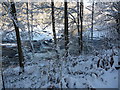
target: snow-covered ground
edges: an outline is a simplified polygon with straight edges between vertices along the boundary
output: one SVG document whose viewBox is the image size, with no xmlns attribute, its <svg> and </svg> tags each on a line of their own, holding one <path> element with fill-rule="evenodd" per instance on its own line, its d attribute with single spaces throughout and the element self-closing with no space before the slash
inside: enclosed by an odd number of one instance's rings
<svg viewBox="0 0 120 90">
<path fill-rule="evenodd" d="M 19 75 L 19 70 L 20 70 L 19 66 L 14 66 L 12 65 L 3 71 L 4 81 L 3 79 L 6 88 L 49 88 L 47 87 L 64 88 L 118 88 L 118 70 L 115 68 L 118 66 L 118 62 L 119 52 L 117 47 L 112 47 L 112 49 L 106 49 L 108 50 L 103 49 L 99 49 L 102 51 L 98 52 L 94 52 L 94 54 L 82 54 L 78 56 L 70 56 L 67 58 L 66 58 L 63 56 L 61 56 L 65 54 L 60 54 L 64 51 L 59 51 L 59 52 L 60 56 L 58 60 L 56 57 L 56 52 L 54 51 L 43 52 L 39 53 L 35 53 L 33 58 L 25 60 L 25 72 Z M 108 32 L 103 31 L 94 31 L 94 35 L 93 35 L 95 40 L 102 39 L 106 36 Z M 34 33 L 34 40 L 38 40 L 42 39 L 46 40 L 47 39 L 51 39 L 52 37 L 47 35 L 47 34 L 42 33 L 38 34 Z M 86 31 L 88 32 L 84 32 L 84 36 L 86 36 L 90 35 L 90 31 Z M 31 57 L 32 55 L 32 53 L 27 53 L 27 55 Z"/>
<path fill-rule="evenodd" d="M 43 28 L 38 27 L 34 27 L 34 30 L 32 34 L 33 34 L 33 40 L 47 40 L 52 39 L 53 36 L 51 27 L 49 27 L 44 30 L 41 29 Z M 4 32 L 2 32 L 3 36 L 2 38 L 5 40 L 15 40 L 16 35 L 14 31 L 4 34 Z M 21 40 L 29 40 L 29 35 L 28 37 L 29 33 L 27 30 L 23 31 L 20 30 L 21 36 Z"/>
<path fill-rule="evenodd" d="M 104 51 L 96 56 L 94 55 L 81 55 L 77 57 L 70 57 L 67 59 L 62 59 L 62 58 L 58 60 L 54 59 L 52 60 L 44 59 L 47 58 L 43 56 L 49 55 L 46 57 L 50 57 L 51 56 L 50 53 L 40 54 L 42 53 L 36 53 L 35 56 L 31 62 L 31 60 L 27 60 L 25 63 L 25 72 L 20 75 L 19 74 L 19 66 L 15 67 L 10 67 L 3 72 L 4 76 L 4 81 L 6 89 L 7 88 L 42 88 L 53 87 L 60 88 L 62 82 L 62 88 L 118 88 L 118 71 L 114 68 L 117 66 L 118 58 L 118 50 L 114 49 L 115 50 L 108 50 Z M 112 57 L 113 58 L 114 61 L 114 64 L 111 66 L 110 62 Z M 98 65 L 98 61 L 100 60 L 99 67 Z M 106 61 L 108 62 L 106 65 L 104 61 Z M 104 62 L 104 65 L 101 63 Z M 112 56 L 111 58 L 111 55 L 114 55 Z"/>
<path fill-rule="evenodd" d="M 108 35 L 110 31 L 105 30 L 107 31 L 103 30 L 103 31 L 94 30 L 93 35 L 93 39 L 98 40 L 99 38 L 99 40 L 105 37 L 108 37 Z M 91 30 L 88 30 L 84 32 L 83 35 L 89 38 L 91 37 Z"/>
</svg>

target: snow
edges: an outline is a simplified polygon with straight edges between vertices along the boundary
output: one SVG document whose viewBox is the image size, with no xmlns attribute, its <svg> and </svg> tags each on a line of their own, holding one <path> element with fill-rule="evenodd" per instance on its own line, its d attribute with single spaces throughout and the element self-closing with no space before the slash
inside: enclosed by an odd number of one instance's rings
<svg viewBox="0 0 120 90">
<path fill-rule="evenodd" d="M 33 40 L 48 40 L 53 38 L 52 31 L 51 27 L 45 28 L 47 29 L 43 30 L 47 32 L 43 32 L 42 27 L 41 29 L 38 25 L 38 27 L 34 27 L 33 32 Z M 14 31 L 7 33 L 4 37 L 3 35 L 4 40 L 15 40 L 16 35 L 15 32 L 12 32 Z M 21 40 L 29 40 L 28 36 L 29 38 L 28 34 L 29 36 L 28 31 L 29 30 L 21 31 L 20 29 L 21 36 Z M 1 33 L 4 35 L 4 32 Z"/>
<path fill-rule="evenodd" d="M 106 30 L 105 32 L 105 30 L 101 31 L 97 30 L 94 30 L 93 35 L 93 39 L 98 40 L 102 39 L 103 38 L 109 36 L 106 34 L 110 33 Z M 91 33 L 91 30 L 86 30 L 88 31 L 83 32 L 83 35 L 89 37 L 90 37 Z"/>
<path fill-rule="evenodd" d="M 118 70 L 115 69 L 115 67 L 119 65 L 118 64 L 119 53 L 116 47 L 111 48 L 113 49 L 106 49 L 108 50 L 103 49 L 97 54 L 99 55 L 87 54 L 82 54 L 78 56 L 74 57 L 75 56 L 70 56 L 66 59 L 64 59 L 64 53 L 63 55 L 64 50 L 59 50 L 60 58 L 61 59 L 57 60 L 55 51 L 49 51 L 37 53 L 34 53 L 34 57 L 31 59 L 27 59 L 25 62 L 25 72 L 19 75 L 20 68 L 18 67 L 20 66 L 11 66 L 4 70 L 3 74 L 4 76 L 5 87 L 8 88 L 46 88 L 50 87 L 63 88 L 118 88 Z M 40 40 L 51 39 L 53 35 L 49 36 L 48 37 L 48 33 L 40 32 L 37 33 L 34 33 L 34 40 Z M 106 31 L 99 31 L 95 30 L 93 36 L 95 40 L 99 40 L 105 38 L 108 32 Z M 90 37 L 90 31 L 86 31 L 85 33 L 84 31 L 84 36 L 86 36 Z M 110 65 L 111 57 L 113 58 L 114 62 L 112 66 Z M 27 53 L 27 55 L 31 57 L 32 55 L 32 53 Z M 46 49 L 50 48 L 48 47 L 43 47 L 43 50 Z M 107 61 L 107 66 L 106 64 L 104 65 L 102 64 L 103 62 L 106 63 Z M 37 27 L 35 30 L 38 31 L 39 31 Z M 48 30 L 50 34 L 52 32 Z M 13 46 L 17 44 L 11 44 Z M 9 47 L 9 42 L 8 45 Z M 62 87 L 61 85 L 62 82 Z M 100 63 L 99 61 L 100 59 Z"/>
<path fill-rule="evenodd" d="M 0 34 L 2 40 L 6 42 L 6 43 L 1 44 L 3 43 L 0 42 L 0 46 L 6 46 L 2 49 L 5 50 L 9 50 L 5 48 L 7 48 L 12 49 L 10 50 L 14 49 L 13 53 L 12 52 L 7 52 L 9 53 L 4 52 L 6 54 L 10 53 L 11 54 L 8 58 L 5 54 L 1 60 L 0 61 L 3 60 L 3 71 L 2 73 L 0 69 L 0 90 L 1 88 L 1 83 L 4 82 L 6 88 L 54 88 L 52 87 L 59 88 L 92 88 L 90 89 L 97 88 L 116 88 L 120 87 L 119 83 L 120 70 L 119 70 L 115 68 L 120 66 L 118 64 L 119 58 L 119 54 L 120 54 L 118 50 L 120 49 L 119 44 L 115 42 L 119 40 L 117 36 L 115 27 L 116 27 L 115 21 L 110 21 L 113 19 L 106 16 L 108 15 L 106 14 L 113 13 L 106 9 L 109 9 L 108 5 L 104 5 L 97 3 L 95 9 L 100 11 L 101 12 L 96 12 L 95 14 L 101 14 L 96 17 L 94 17 L 94 21 L 93 40 L 89 37 L 91 37 L 91 24 L 90 26 L 91 19 L 89 20 L 91 17 L 90 12 L 91 14 L 91 10 L 84 13 L 85 15 L 84 19 L 89 19 L 84 21 L 85 22 L 83 26 L 83 38 L 82 42 L 83 46 L 83 52 L 78 54 L 78 42 L 77 33 L 72 36 L 72 31 L 76 29 L 75 23 L 69 25 L 69 32 L 71 32 L 69 38 L 70 42 L 68 46 L 69 47 L 68 52 L 68 57 L 64 57 L 66 52 L 64 46 L 64 41 L 63 37 L 64 25 L 62 21 L 63 16 L 61 12 L 57 13 L 56 11 L 57 16 L 58 14 L 62 17 L 60 20 L 59 15 L 56 19 L 59 18 L 59 20 L 54 21 L 56 25 L 55 27 L 57 38 L 60 39 L 56 41 L 58 45 L 56 49 L 59 50 L 56 52 L 54 45 L 51 41 L 50 45 L 47 41 L 53 39 L 53 37 L 52 24 L 48 25 L 48 27 L 45 25 L 52 21 L 50 20 L 51 16 L 47 21 L 44 16 L 37 20 L 37 16 L 36 18 L 33 18 L 38 21 L 34 22 L 34 19 L 33 21 L 34 25 L 33 26 L 33 33 L 32 31 L 33 37 L 31 37 L 31 39 L 36 41 L 33 41 L 34 47 L 35 50 L 28 50 L 30 46 L 28 42 L 25 43 L 25 47 L 22 47 L 24 58 L 25 56 L 24 66 L 24 70 L 25 71 L 20 74 L 21 68 L 19 67 L 18 54 L 16 54 L 16 50 L 17 48 L 12 48 L 18 46 L 14 42 L 15 39 L 16 41 L 16 34 L 14 28 L 12 25 L 4 24 L 8 26 L 3 27 L 6 31 L 1 30 Z M 29 40 L 29 32 L 26 25 L 22 25 L 26 23 L 28 23 L 23 21 L 21 25 L 15 21 L 15 22 L 19 27 L 21 39 L 21 43 L 25 40 Z M 88 9 L 93 4 L 88 1 L 89 0 L 84 1 L 85 5 L 84 10 L 88 5 Z M 43 13 L 45 12 L 43 10 L 39 10 L 35 11 L 34 9 L 34 13 L 39 17 L 41 15 L 37 14 L 39 11 Z M 10 15 L 10 7 L 8 7 L 8 17 L 12 19 L 14 18 Z M 73 10 L 74 5 L 69 5 L 73 7 L 69 10 L 72 14 L 77 10 Z M 46 9 L 45 14 L 47 16 L 49 16 L 49 10 Z M 13 42 L 7 43 L 8 40 L 13 40 Z M 36 6 L 31 8 L 37 8 L 37 4 L 33 4 Z M 18 15 L 19 19 L 23 17 L 19 16 L 19 12 Z M 3 79 L 2 81 L 1 74 L 3 74 Z M 45 7 L 48 6 L 46 2 Z M 75 15 L 75 20 L 77 14 L 73 14 Z M 59 58 L 58 59 L 57 54 L 59 54 Z M 23 9 L 23 13 L 26 14 L 24 11 Z M 14 54 L 14 53 L 15 51 L 15 55 L 11 55 Z M 2 52 L 3 51 L 0 51 L 1 54 Z M 16 11 L 20 12 L 19 10 Z M 105 10 L 102 10 L 104 8 Z M 32 24 L 32 22 L 29 23 Z M 44 2 L 43 5 L 44 7 Z M 103 16 L 104 18 L 101 17 Z"/>
<path fill-rule="evenodd" d="M 0 46 L 14 47 L 18 45 L 14 43 L 3 43 L 5 44 L 1 43 L 0 42 Z"/>
<path fill-rule="evenodd" d="M 105 70 L 104 73 L 101 77 L 98 78 L 100 79 L 94 78 L 96 79 L 92 79 L 92 81 L 89 81 L 90 85 L 94 87 L 92 88 L 101 88 L 99 87 L 106 88 L 118 88 L 118 71 L 115 70 L 111 72 L 110 70 L 106 72 Z M 113 84 L 113 82 L 114 82 L 114 83 Z M 116 83 L 115 84 L 115 82 L 116 82 Z"/>
<path fill-rule="evenodd" d="M 66 61 L 62 60 L 58 61 L 54 60 L 48 60 L 44 58 L 48 57 L 52 57 L 47 52 L 42 54 L 38 53 L 36 53 L 33 60 L 31 61 L 26 61 L 25 66 L 25 71 L 23 74 L 19 75 L 19 66 L 15 67 L 10 67 L 4 71 L 4 79 L 6 88 L 45 88 L 53 86 L 60 88 L 60 82 L 57 82 L 57 79 L 61 81 L 62 83 L 62 88 L 102 88 L 118 88 L 118 71 L 113 67 L 116 66 L 116 63 L 113 64 L 115 65 L 106 71 L 104 68 L 97 67 L 97 61 L 101 58 L 99 57 L 106 58 L 105 55 L 105 54 L 109 56 L 110 55 L 112 54 L 111 50 L 107 50 L 104 54 L 102 53 L 97 56 L 91 55 L 81 55 L 78 57 L 77 58 L 71 57 Z M 114 59 L 117 63 L 118 58 L 117 55 L 114 55 Z M 59 67 L 59 63 L 62 63 L 62 66 Z M 50 76 L 52 79 L 52 81 L 50 81 Z M 53 71 L 54 68 L 54 73 Z M 55 78 L 55 83 L 54 81 Z M 117 51 L 116 53 L 118 53 Z"/>
<path fill-rule="evenodd" d="M 45 29 L 46 32 L 45 33 L 39 30 L 43 30 L 39 27 L 38 27 L 34 29 L 34 31 L 38 31 L 38 33 L 34 33 L 33 31 L 33 40 L 47 40 L 52 39 L 52 35 L 49 35 L 50 32 L 51 34 L 51 29 Z"/>
</svg>

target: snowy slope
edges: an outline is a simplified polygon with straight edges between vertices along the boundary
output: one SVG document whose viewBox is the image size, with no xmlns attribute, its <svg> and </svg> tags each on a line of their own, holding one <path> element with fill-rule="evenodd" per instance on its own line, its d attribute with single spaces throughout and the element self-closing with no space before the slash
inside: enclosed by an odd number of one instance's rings
<svg viewBox="0 0 120 90">
<path fill-rule="evenodd" d="M 43 40 L 44 39 L 44 40 L 49 40 L 49 39 L 52 39 L 52 32 L 50 26 L 49 28 L 47 28 L 44 31 L 40 27 L 34 27 L 33 33 L 32 34 L 33 34 L 33 40 Z M 16 37 L 16 35 L 14 31 L 10 32 L 4 35 L 4 33 L 3 33 L 3 37 L 2 37 L 4 40 L 15 40 Z M 29 40 L 29 36 L 28 35 L 29 35 L 29 32 L 26 30 L 25 31 L 22 31 L 20 30 L 20 33 L 21 33 L 21 40 Z M 45 32 L 44 32 L 45 31 Z"/>
<path fill-rule="evenodd" d="M 106 52 L 102 53 L 97 56 L 89 55 L 81 55 L 78 57 L 69 57 L 69 59 L 64 61 L 64 60 L 60 59 L 62 60 L 56 61 L 55 59 L 51 60 L 44 59 L 44 57 L 39 57 L 37 58 L 36 56 L 40 56 L 38 52 L 35 56 L 35 58 L 31 61 L 27 60 L 25 66 L 25 71 L 23 74 L 19 75 L 19 67 L 10 67 L 4 71 L 4 75 L 5 87 L 8 88 L 42 88 L 53 87 L 60 88 L 60 82 L 62 82 L 62 88 L 117 88 L 118 86 L 118 71 L 115 69 L 116 63 L 111 67 L 112 66 L 108 65 L 109 69 L 107 70 L 105 70 L 106 66 L 105 68 L 97 67 L 98 60 L 101 58 L 101 60 L 106 58 L 105 54 L 109 56 L 110 55 L 112 54 L 111 50 L 107 50 Z M 115 61 L 118 61 L 118 54 L 117 50 L 114 50 L 115 53 L 117 53 L 113 56 Z M 107 57 L 106 61 L 108 59 Z M 48 57 L 50 57 L 49 55 Z M 62 63 L 62 67 L 61 65 Z"/>
</svg>

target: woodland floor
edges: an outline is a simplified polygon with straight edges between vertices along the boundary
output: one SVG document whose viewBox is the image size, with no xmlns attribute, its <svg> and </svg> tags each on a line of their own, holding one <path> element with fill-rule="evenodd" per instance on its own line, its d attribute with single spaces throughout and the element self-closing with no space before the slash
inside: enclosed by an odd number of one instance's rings
<svg viewBox="0 0 120 90">
<path fill-rule="evenodd" d="M 116 40 L 105 41 L 105 39 L 102 39 L 98 40 L 92 40 L 92 43 L 88 42 L 84 48 L 84 52 L 80 55 L 74 56 L 76 55 L 69 55 L 68 58 L 64 58 L 63 54 L 64 56 L 63 50 L 59 51 L 59 55 L 60 55 L 59 61 L 56 57 L 56 55 L 55 51 L 50 50 L 52 51 L 46 52 L 46 51 L 34 53 L 34 57 L 32 58 L 32 52 L 26 53 L 25 68 L 25 72 L 19 75 L 19 69 L 18 58 L 17 56 L 13 57 L 11 56 L 16 55 L 16 53 L 15 48 L 3 48 L 2 52 L 4 53 L 3 56 L 3 69 L 4 83 L 6 88 L 50 88 L 48 87 L 55 88 L 104 88 L 118 88 L 118 82 L 119 78 L 118 71 L 117 67 L 118 67 L 119 52 L 120 46 L 119 48 L 120 43 L 119 40 L 115 41 Z M 9 53 L 9 52 L 13 52 L 14 53 Z"/>
</svg>

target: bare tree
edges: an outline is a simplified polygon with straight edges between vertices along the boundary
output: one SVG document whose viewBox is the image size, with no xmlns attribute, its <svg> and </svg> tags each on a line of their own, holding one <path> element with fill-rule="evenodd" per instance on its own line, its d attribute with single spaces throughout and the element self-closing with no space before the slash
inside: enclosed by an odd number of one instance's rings
<svg viewBox="0 0 120 90">
<path fill-rule="evenodd" d="M 55 50 L 57 54 L 57 59 L 59 59 L 59 57 L 57 47 L 57 42 L 56 33 L 55 26 L 55 22 L 54 9 L 54 0 L 51 0 L 52 13 L 52 24 L 53 36 L 55 46 Z"/>
<path fill-rule="evenodd" d="M 91 39 L 93 39 L 93 26 L 94 14 L 94 0 L 93 0 L 92 5 L 92 16 L 91 29 Z"/>
<path fill-rule="evenodd" d="M 31 38 L 33 41 L 33 3 L 31 1 Z"/>
<path fill-rule="evenodd" d="M 81 24 L 80 29 L 81 27 L 80 40 L 80 52 L 82 52 L 83 48 L 83 35 L 82 37 L 83 31 L 83 6 L 84 8 L 83 4 L 83 0 L 81 0 L 80 5 L 80 20 Z"/>
<path fill-rule="evenodd" d="M 27 17 L 27 21 L 28 33 L 29 37 L 30 47 L 32 51 L 32 52 L 34 56 L 34 48 L 32 43 L 32 39 L 31 35 L 32 37 L 31 33 L 32 33 L 30 29 L 29 16 L 29 2 L 30 1 L 26 2 L 27 10 L 26 8 Z M 32 16 L 31 15 L 31 17 L 32 17 Z M 32 28 L 33 30 L 33 27 Z"/>
<path fill-rule="evenodd" d="M 22 72 L 21 70 L 20 73 L 23 72 L 24 72 L 24 63 L 23 65 L 24 58 L 21 45 L 21 42 L 19 29 L 17 17 L 15 5 L 15 3 L 11 0 L 10 5 L 10 10 L 11 18 L 13 22 L 13 24 L 15 28 L 16 35 L 17 43 L 18 50 L 19 60 L 19 64 L 21 68 Z"/>
<path fill-rule="evenodd" d="M 56 37 L 55 25 L 55 21 L 54 12 L 54 0 L 51 0 L 52 13 L 52 27 L 54 39 L 54 44 L 58 43 L 57 42 Z"/>
<path fill-rule="evenodd" d="M 68 45 L 69 41 L 68 34 L 68 14 L 67 7 L 68 9 L 67 4 L 67 0 L 65 0 L 64 5 L 64 20 L 65 18 L 64 25 L 64 32 L 65 40 L 65 44 L 66 56 L 68 56 Z"/>
<path fill-rule="evenodd" d="M 78 40 L 79 48 L 80 46 L 80 26 L 79 28 L 80 24 L 80 9 L 79 0 L 77 0 L 77 22 L 78 34 Z M 80 52 L 80 48 L 79 49 L 79 54 Z"/>
</svg>

